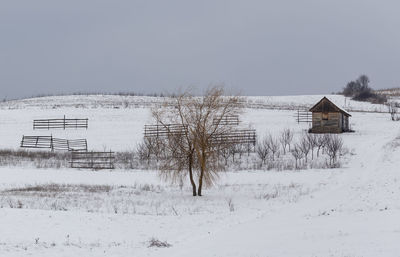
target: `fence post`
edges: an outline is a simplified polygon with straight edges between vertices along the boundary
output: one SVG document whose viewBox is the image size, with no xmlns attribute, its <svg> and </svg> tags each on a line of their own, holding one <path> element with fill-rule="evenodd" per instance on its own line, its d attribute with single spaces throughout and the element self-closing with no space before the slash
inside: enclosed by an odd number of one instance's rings
<svg viewBox="0 0 400 257">
<path fill-rule="evenodd" d="M 109 164 L 109 168 L 112 169 L 112 159 L 111 161 L 112 157 L 112 153 L 110 149 L 110 153 Z"/>
<path fill-rule="evenodd" d="M 74 157 L 74 152 L 71 152 L 71 168 L 74 168 L 74 161 L 75 155 Z"/>
<path fill-rule="evenodd" d="M 92 150 L 91 155 L 91 162 L 90 166 L 93 170 L 94 168 L 94 153 Z"/>
<path fill-rule="evenodd" d="M 298 108 L 298 119 L 297 120 L 299 125 L 300 121 L 300 110 Z"/>
</svg>

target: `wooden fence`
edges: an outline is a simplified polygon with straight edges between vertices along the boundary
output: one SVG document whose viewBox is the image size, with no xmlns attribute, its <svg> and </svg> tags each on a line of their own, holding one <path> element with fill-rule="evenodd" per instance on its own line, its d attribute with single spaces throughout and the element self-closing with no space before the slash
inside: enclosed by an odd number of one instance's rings
<svg viewBox="0 0 400 257">
<path fill-rule="evenodd" d="M 219 136 L 215 136 L 211 139 L 216 145 L 221 144 L 250 144 L 254 146 L 256 143 L 256 130 L 252 129 L 239 129 L 226 133 L 217 135 Z"/>
<path fill-rule="evenodd" d="M 85 139 L 68 140 L 66 139 L 53 138 L 52 136 L 23 136 L 20 147 L 25 148 L 49 149 L 53 150 L 68 151 L 87 151 L 87 140 Z"/>
<path fill-rule="evenodd" d="M 68 147 L 68 151 L 87 151 L 88 149 L 87 140 L 85 139 L 77 139 L 73 140 L 67 140 Z"/>
<path fill-rule="evenodd" d="M 246 147 L 248 152 L 255 151 L 256 139 L 256 130 L 252 129 L 230 129 L 225 133 L 219 134 L 218 136 L 214 136 L 211 140 L 214 145 L 225 145 L 229 144 L 236 145 L 242 145 Z M 159 124 L 155 125 L 145 125 L 144 134 L 144 138 L 166 138 L 170 136 L 183 136 L 188 129 L 187 125 L 177 124 L 166 124 L 162 125 Z M 231 115 L 219 120 L 213 120 L 213 124 L 217 124 L 225 126 L 235 126 L 239 124 L 239 120 L 238 116 Z"/>
<path fill-rule="evenodd" d="M 186 129 L 187 131 L 187 127 L 186 125 L 176 124 L 166 124 L 164 125 L 159 124 L 155 125 L 145 125 L 144 136 L 145 137 L 157 137 L 155 138 L 163 137 L 165 138 L 172 135 L 176 136 L 176 135 L 180 136 L 184 136 Z"/>
<path fill-rule="evenodd" d="M 217 118 L 219 117 L 213 119 L 213 125 L 230 125 L 235 126 L 239 125 L 240 121 L 239 120 L 239 116 L 237 115 L 228 115 L 221 118 Z"/>
<path fill-rule="evenodd" d="M 295 118 L 297 123 L 311 123 L 312 121 L 312 113 L 307 110 L 297 110 L 295 114 L 294 115 Z"/>
<path fill-rule="evenodd" d="M 92 152 L 94 151 L 86 152 L 72 151 L 71 160 L 70 165 L 71 163 L 71 168 L 92 169 L 96 170 L 105 169 L 114 169 L 114 165 L 115 159 L 114 152 Z"/>
<path fill-rule="evenodd" d="M 20 147 L 25 148 L 45 148 L 52 149 L 52 136 L 23 136 Z"/>
<path fill-rule="evenodd" d="M 64 129 L 76 128 L 74 129 L 83 128 L 88 129 L 88 119 L 68 119 L 67 120 L 65 115 L 63 119 L 38 119 L 33 121 L 33 128 L 34 130 L 39 129 L 48 129 L 46 130 L 55 129 Z"/>
</svg>

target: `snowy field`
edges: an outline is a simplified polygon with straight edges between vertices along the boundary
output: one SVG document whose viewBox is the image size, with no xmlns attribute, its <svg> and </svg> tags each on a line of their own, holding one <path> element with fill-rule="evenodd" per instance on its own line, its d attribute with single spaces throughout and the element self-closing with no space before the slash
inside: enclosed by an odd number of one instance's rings
<svg viewBox="0 0 400 257">
<path fill-rule="evenodd" d="M 0 109 L 48 109 L 69 108 L 90 109 L 103 108 L 124 109 L 144 107 L 147 108 L 152 106 L 157 103 L 164 102 L 167 98 L 159 97 L 137 96 L 101 95 L 74 95 L 72 96 L 58 96 L 31 98 L 20 100 L 7 101 L 0 103 Z M 299 96 L 248 96 L 243 98 L 244 105 L 251 108 L 293 110 L 310 108 L 325 95 L 303 95 Z M 327 95 L 331 101 L 335 102 L 338 106 L 350 111 L 388 112 L 386 106 L 379 104 L 373 104 L 354 101 L 347 97 L 340 95 Z M 399 101 L 398 97 L 394 97 L 390 100 Z"/>
<path fill-rule="evenodd" d="M 243 171 L 223 173 L 215 187 L 206 189 L 204 197 L 192 197 L 186 180 L 183 185 L 171 185 L 160 180 L 156 171 L 125 170 L 99 171 L 0 167 L 0 256 L 232 256 L 319 256 L 359 257 L 364 256 L 399 256 L 400 226 L 400 123 L 392 122 L 388 113 L 375 113 L 380 106 L 346 100 L 358 112 L 353 112 L 350 122 L 355 133 L 343 134 L 344 145 L 351 152 L 342 168 L 335 169 L 288 171 Z M 95 96 L 70 96 L 32 99 L 2 103 L 0 109 L 0 148 L 18 148 L 22 135 L 49 135 L 68 139 L 88 138 L 89 149 L 123 151 L 132 150 L 142 138 L 144 124 L 151 123 L 149 106 L 158 99 L 141 97 Z M 299 96 L 295 97 L 248 97 L 249 104 L 241 118 L 244 125 L 255 128 L 260 137 L 267 132 L 276 133 L 289 126 L 298 135 L 308 128 L 307 124 L 297 124 L 293 117 L 293 106 L 310 106 L 322 96 Z M 57 118 L 64 115 L 68 118 L 89 118 L 89 130 L 70 130 L 32 131 L 32 119 Z M 148 247 L 152 238 L 171 244 L 168 248 Z M 331 96 L 341 108 L 345 102 L 342 96 Z"/>
<path fill-rule="evenodd" d="M 2 137 L 0 141 L 0 148 L 18 149 L 23 135 L 39 135 L 70 139 L 87 138 L 89 149 L 94 150 L 132 151 L 143 138 L 144 124 L 152 124 L 150 113 L 150 107 L 165 100 L 165 98 L 129 96 L 99 95 L 101 96 L 67 96 L 45 97 L 6 102 L 0 103 L 0 133 Z M 312 96 L 286 96 L 264 97 L 248 97 L 244 98 L 247 107 L 241 117 L 242 126 L 255 128 L 262 137 L 266 132 L 277 133 L 286 128 L 293 128 L 297 131 L 309 128 L 306 124 L 297 125 L 294 116 L 297 109 L 305 110 L 311 107 L 323 97 L 318 95 Z M 55 118 L 62 119 L 64 115 L 68 118 L 89 118 L 89 130 L 83 130 L 32 130 L 32 121 L 36 119 L 46 119 Z M 332 95 L 328 97 L 340 107 L 365 112 L 387 112 L 386 106 L 353 101 L 339 95 Z"/>
</svg>

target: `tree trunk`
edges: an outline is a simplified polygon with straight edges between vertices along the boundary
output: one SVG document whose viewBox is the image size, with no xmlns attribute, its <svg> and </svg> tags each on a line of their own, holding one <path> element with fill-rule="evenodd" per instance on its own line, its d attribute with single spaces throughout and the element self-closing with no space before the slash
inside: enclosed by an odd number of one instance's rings
<svg viewBox="0 0 400 257">
<path fill-rule="evenodd" d="M 193 196 L 196 196 L 197 195 L 196 190 L 196 186 L 193 176 L 192 165 L 193 161 L 193 157 L 191 154 L 189 157 L 189 176 L 192 187 L 193 192 Z"/>
<path fill-rule="evenodd" d="M 199 181 L 198 191 L 197 195 L 199 196 L 202 196 L 202 185 L 203 183 L 202 179 L 203 181 L 203 176 L 204 172 L 202 169 L 200 174 Z"/>
<path fill-rule="evenodd" d="M 199 179 L 198 194 L 197 194 L 198 196 L 202 196 L 202 192 L 203 178 L 205 170 L 206 157 L 204 151 L 202 154 L 202 158 L 200 168 L 201 169 Z"/>
</svg>

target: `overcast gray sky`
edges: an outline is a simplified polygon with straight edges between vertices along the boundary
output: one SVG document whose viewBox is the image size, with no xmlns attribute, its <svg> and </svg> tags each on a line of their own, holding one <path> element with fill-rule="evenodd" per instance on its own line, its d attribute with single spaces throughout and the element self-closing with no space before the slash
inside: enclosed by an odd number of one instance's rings
<svg viewBox="0 0 400 257">
<path fill-rule="evenodd" d="M 144 93 L 161 92 L 171 92 L 189 85 L 202 88 L 212 84 L 224 83 L 228 88 L 246 95 L 316 94 L 338 91 L 349 81 L 364 73 L 370 76 L 373 87 L 380 88 L 400 86 L 400 0 L 331 0 L 272 0 L 203 0 L 199 1 L 181 0 L 156 1 L 148 0 L 67 0 L 63 1 L 47 0 L 0 0 L 0 97 L 10 98 L 44 94 L 96 91 L 114 92 L 131 91 Z"/>
</svg>

